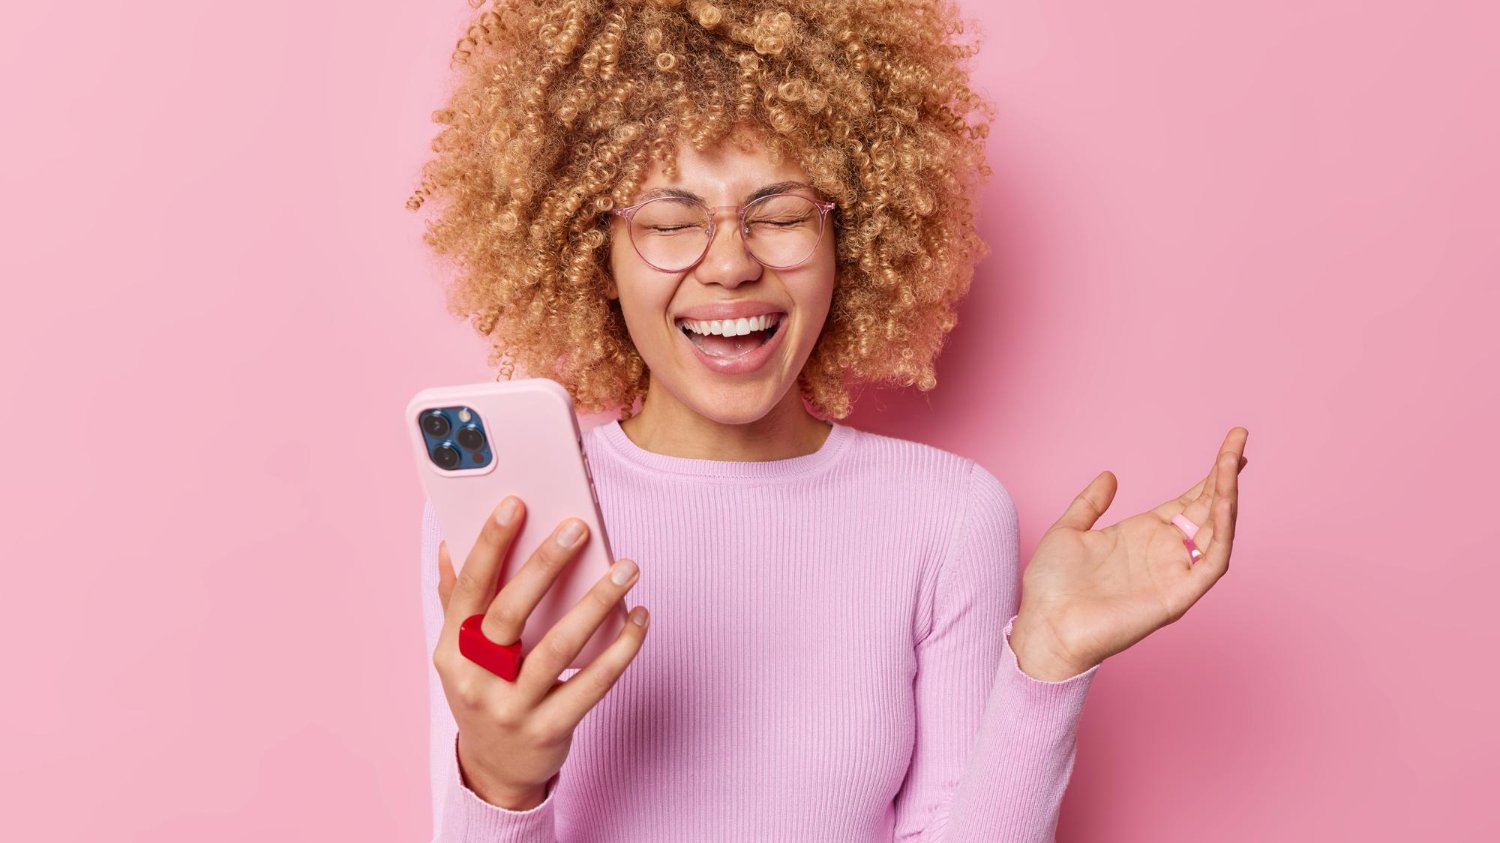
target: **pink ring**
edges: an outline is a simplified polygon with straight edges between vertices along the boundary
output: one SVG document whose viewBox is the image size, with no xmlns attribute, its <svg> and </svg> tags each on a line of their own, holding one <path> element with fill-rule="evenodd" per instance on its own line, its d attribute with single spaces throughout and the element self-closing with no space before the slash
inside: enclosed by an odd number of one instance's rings
<svg viewBox="0 0 1500 843">
<path fill-rule="evenodd" d="M 1199 527 L 1180 513 L 1171 517 L 1171 522 L 1182 530 L 1190 540 L 1195 537 Z"/>
<path fill-rule="evenodd" d="M 1190 553 L 1190 566 L 1196 563 L 1203 555 L 1191 538 L 1186 538 L 1182 541 Z"/>
</svg>

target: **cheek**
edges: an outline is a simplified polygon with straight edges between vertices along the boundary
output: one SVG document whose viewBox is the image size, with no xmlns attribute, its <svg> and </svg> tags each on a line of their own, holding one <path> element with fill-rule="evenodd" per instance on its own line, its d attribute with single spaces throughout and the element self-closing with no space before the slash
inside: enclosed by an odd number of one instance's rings
<svg viewBox="0 0 1500 843">
<path fill-rule="evenodd" d="M 822 315 L 819 326 L 821 334 L 821 322 L 826 320 L 836 283 L 837 273 L 834 259 L 831 253 L 815 267 L 809 267 L 811 271 L 799 279 L 795 293 L 798 305 L 804 312 L 813 316 Z"/>
<path fill-rule="evenodd" d="M 641 275 L 627 260 L 621 260 L 616 252 L 611 258 L 611 271 L 619 305 L 632 341 L 638 350 L 661 344 L 663 336 L 660 330 L 668 304 L 670 288 Z"/>
</svg>

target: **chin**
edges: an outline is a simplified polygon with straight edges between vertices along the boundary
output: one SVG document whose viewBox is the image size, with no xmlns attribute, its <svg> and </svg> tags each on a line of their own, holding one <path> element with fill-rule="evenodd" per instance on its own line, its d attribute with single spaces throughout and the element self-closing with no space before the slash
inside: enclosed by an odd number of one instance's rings
<svg viewBox="0 0 1500 843">
<path fill-rule="evenodd" d="M 689 386 L 690 394 L 682 394 L 672 389 L 677 400 L 700 416 L 721 425 L 747 425 L 760 421 L 773 412 L 783 401 L 789 388 L 796 386 L 792 383 L 773 393 L 768 392 L 764 384 L 745 384 L 741 386 L 710 385 L 694 384 Z"/>
</svg>

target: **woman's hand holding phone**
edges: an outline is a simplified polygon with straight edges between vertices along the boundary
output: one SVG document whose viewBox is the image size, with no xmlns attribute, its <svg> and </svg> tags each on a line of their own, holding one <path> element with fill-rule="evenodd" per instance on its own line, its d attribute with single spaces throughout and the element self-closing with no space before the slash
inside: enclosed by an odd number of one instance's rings
<svg viewBox="0 0 1500 843">
<path fill-rule="evenodd" d="M 491 513 L 461 571 L 455 575 L 445 542 L 439 545 L 439 594 L 444 612 L 444 624 L 433 659 L 458 728 L 458 755 L 464 782 L 486 802 L 511 810 L 528 810 L 544 800 L 546 783 L 558 772 L 568 754 L 576 725 L 609 691 L 640 650 L 649 618 L 645 607 L 636 606 L 620 634 L 597 658 L 564 683 L 559 678 L 613 609 L 639 578 L 633 561 L 621 560 L 525 655 L 515 682 L 504 680 L 460 654 L 458 628 L 467 617 L 484 612 L 482 631 L 493 642 L 510 645 L 519 639 L 529 616 L 555 581 L 589 540 L 587 524 L 576 518 L 562 522 L 497 594 L 497 575 L 526 516 L 523 502 L 509 496 Z"/>
</svg>

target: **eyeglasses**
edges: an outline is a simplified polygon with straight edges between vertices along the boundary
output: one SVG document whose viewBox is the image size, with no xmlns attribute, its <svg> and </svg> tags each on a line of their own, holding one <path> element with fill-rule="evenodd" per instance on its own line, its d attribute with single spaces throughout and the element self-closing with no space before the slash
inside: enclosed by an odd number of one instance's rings
<svg viewBox="0 0 1500 843">
<path fill-rule="evenodd" d="M 810 258 L 820 243 L 828 214 L 837 205 L 790 193 L 777 193 L 759 198 L 743 206 L 710 207 L 698 200 L 675 196 L 658 196 L 629 207 L 611 210 L 611 214 L 625 219 L 634 250 L 651 267 L 664 272 L 681 272 L 698 264 L 706 254 L 716 231 L 716 216 L 718 211 L 737 211 L 739 229 L 745 249 L 756 260 L 770 269 L 787 269 L 796 267 Z"/>
</svg>

